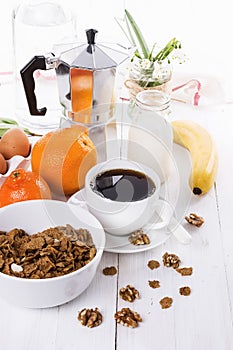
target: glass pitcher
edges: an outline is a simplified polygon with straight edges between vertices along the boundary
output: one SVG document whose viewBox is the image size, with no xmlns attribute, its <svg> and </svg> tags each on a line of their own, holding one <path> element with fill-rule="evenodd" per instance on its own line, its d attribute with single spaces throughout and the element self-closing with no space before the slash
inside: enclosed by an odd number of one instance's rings
<svg viewBox="0 0 233 350">
<path fill-rule="evenodd" d="M 58 0 L 23 0 L 13 11 L 13 40 L 14 54 L 15 76 L 15 107 L 16 115 L 20 124 L 26 127 L 44 129 L 56 127 L 59 123 L 59 119 L 61 114 L 61 108 L 57 88 L 56 74 L 53 70 L 47 71 L 37 70 L 34 76 L 37 93 L 38 104 L 46 104 L 48 110 L 49 118 L 40 118 L 35 116 L 32 120 L 25 95 L 22 81 L 20 71 L 34 55 L 45 55 L 52 51 L 54 44 L 65 42 L 72 42 L 77 40 L 76 33 L 76 20 L 71 10 Z"/>
</svg>

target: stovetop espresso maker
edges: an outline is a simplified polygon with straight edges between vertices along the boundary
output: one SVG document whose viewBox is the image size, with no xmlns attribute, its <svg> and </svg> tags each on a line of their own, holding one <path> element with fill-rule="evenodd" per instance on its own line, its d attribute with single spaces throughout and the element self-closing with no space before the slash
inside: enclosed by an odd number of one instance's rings
<svg viewBox="0 0 233 350">
<path fill-rule="evenodd" d="M 99 114 L 99 109 L 95 108 L 102 105 L 111 106 L 114 99 L 114 86 L 117 66 L 129 57 L 129 52 L 123 47 L 117 44 L 111 46 L 102 44 L 96 44 L 95 41 L 97 30 L 93 29 L 86 30 L 87 44 L 82 44 L 75 46 L 75 44 L 67 44 L 63 46 L 70 46 L 57 55 L 53 53 L 47 56 L 34 56 L 21 71 L 22 80 L 31 117 L 36 116 L 44 116 L 46 119 L 46 105 L 38 108 L 35 90 L 35 83 L 33 75 L 36 70 L 42 70 L 55 69 L 57 81 L 60 102 L 64 109 L 64 114 L 68 117 L 75 119 L 76 116 L 84 111 L 87 111 L 88 122 L 91 122 L 98 117 L 95 113 Z"/>
</svg>

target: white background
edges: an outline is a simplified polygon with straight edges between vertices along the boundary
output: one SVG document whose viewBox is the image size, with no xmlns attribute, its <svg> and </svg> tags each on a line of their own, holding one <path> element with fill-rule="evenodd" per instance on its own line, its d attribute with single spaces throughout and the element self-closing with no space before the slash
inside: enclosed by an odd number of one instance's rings
<svg viewBox="0 0 233 350">
<path fill-rule="evenodd" d="M 139 1 L 131 0 L 87 0 L 83 1 L 73 0 L 61 0 L 61 3 L 65 4 L 72 8 L 77 20 L 78 38 L 84 40 L 83 34 L 85 29 L 92 27 L 96 27 L 99 31 L 99 40 L 121 41 L 122 37 L 122 33 L 114 20 L 114 16 L 122 18 L 124 9 L 127 8 L 132 14 L 140 26 L 144 35 L 148 40 L 151 45 L 156 41 L 162 45 L 166 43 L 169 39 L 175 36 L 182 42 L 183 50 L 189 58 L 189 62 L 176 69 L 189 70 L 215 73 L 222 75 L 231 75 L 233 71 L 232 54 L 231 56 L 232 36 L 232 13 L 230 9 L 230 0 L 166 0 L 162 1 L 148 0 Z M 12 39 L 11 16 L 12 10 L 19 2 L 15 0 L 8 0 L 1 6 L 0 17 L 0 38 L 1 48 L 0 71 L 7 69 L 11 65 L 12 49 Z"/>
</svg>

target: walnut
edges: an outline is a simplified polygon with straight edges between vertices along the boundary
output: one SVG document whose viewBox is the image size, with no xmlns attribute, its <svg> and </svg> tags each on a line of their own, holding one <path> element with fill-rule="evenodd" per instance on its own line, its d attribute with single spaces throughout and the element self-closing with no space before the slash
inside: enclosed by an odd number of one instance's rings
<svg viewBox="0 0 233 350">
<path fill-rule="evenodd" d="M 178 268 L 175 270 L 183 276 L 188 276 L 192 275 L 193 269 L 192 267 L 186 267 L 182 268 Z"/>
<path fill-rule="evenodd" d="M 160 263 L 158 261 L 154 260 L 150 260 L 147 265 L 151 270 L 156 269 L 160 267 Z"/>
<path fill-rule="evenodd" d="M 191 290 L 190 287 L 186 286 L 184 287 L 180 287 L 179 289 L 179 293 L 184 296 L 189 296 L 191 294 Z"/>
<path fill-rule="evenodd" d="M 91 328 L 99 326 L 102 322 L 102 315 L 97 307 L 94 309 L 89 309 L 85 308 L 80 311 L 78 315 L 78 319 L 82 325 Z"/>
<path fill-rule="evenodd" d="M 148 281 L 150 287 L 156 289 L 154 288 L 159 288 L 160 286 L 160 282 L 157 280 L 151 280 L 153 281 Z"/>
<path fill-rule="evenodd" d="M 142 322 L 142 318 L 141 317 L 137 312 L 133 311 L 129 308 L 122 308 L 121 310 L 116 312 L 114 316 L 116 322 L 128 327 L 133 328 L 137 327 L 139 322 Z"/>
<path fill-rule="evenodd" d="M 140 229 L 131 233 L 128 239 L 129 239 L 130 243 L 134 245 L 143 245 L 150 244 L 150 240 L 147 234 L 146 235 L 142 229 Z"/>
<path fill-rule="evenodd" d="M 106 275 L 115 275 L 117 273 L 117 269 L 113 266 L 109 267 L 105 267 L 103 270 L 103 274 Z"/>
<path fill-rule="evenodd" d="M 126 287 L 122 287 L 119 292 L 120 297 L 124 300 L 129 302 L 133 302 L 135 299 L 139 299 L 139 294 L 138 290 L 133 287 L 134 286 L 128 285 Z"/>
<path fill-rule="evenodd" d="M 180 258 L 178 256 L 174 254 L 170 254 L 166 252 L 163 256 L 163 258 L 162 256 L 164 266 L 169 267 L 173 267 L 174 269 L 178 268 L 181 262 Z"/>
<path fill-rule="evenodd" d="M 164 309 L 171 307 L 173 300 L 171 297 L 164 297 L 164 298 L 159 301 L 161 302 L 159 302 L 163 310 Z"/>
<path fill-rule="evenodd" d="M 203 217 L 199 216 L 198 215 L 194 213 L 190 213 L 189 216 L 185 216 L 186 221 L 191 224 L 197 227 L 200 227 L 204 222 L 204 221 Z"/>
</svg>

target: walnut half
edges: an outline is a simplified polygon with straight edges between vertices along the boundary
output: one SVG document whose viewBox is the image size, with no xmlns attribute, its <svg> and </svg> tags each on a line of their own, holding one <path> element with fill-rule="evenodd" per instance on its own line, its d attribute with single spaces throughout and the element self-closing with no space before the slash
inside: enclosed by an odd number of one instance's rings
<svg viewBox="0 0 233 350">
<path fill-rule="evenodd" d="M 120 297 L 124 300 L 129 302 L 133 302 L 135 299 L 139 299 L 139 293 L 137 289 L 130 285 L 125 286 L 127 287 L 122 287 L 119 292 Z"/>
<path fill-rule="evenodd" d="M 191 288 L 188 286 L 183 286 L 185 287 L 180 287 L 179 289 L 179 293 L 184 296 L 189 296 L 191 293 Z"/>
<path fill-rule="evenodd" d="M 156 269 L 160 267 L 160 263 L 156 260 L 150 260 L 147 265 L 151 270 Z"/>
<path fill-rule="evenodd" d="M 145 245 L 150 244 L 150 239 L 147 234 L 146 235 L 142 229 L 140 229 L 131 233 L 128 239 L 129 239 L 130 243 L 134 245 Z"/>
<path fill-rule="evenodd" d="M 179 266 L 181 262 L 180 258 L 176 255 L 174 254 L 170 254 L 166 252 L 163 256 L 163 258 L 162 256 L 164 266 L 169 267 L 174 267 L 172 268 L 177 269 Z"/>
<path fill-rule="evenodd" d="M 195 225 L 193 226 L 200 227 L 204 222 L 204 221 L 203 217 L 199 216 L 198 215 L 194 213 L 190 213 L 189 216 L 185 216 L 185 220 L 190 224 Z"/>
<path fill-rule="evenodd" d="M 114 275 L 118 272 L 117 271 L 116 267 L 112 266 L 108 267 L 105 267 L 103 270 L 103 274 L 107 276 L 110 275 Z"/>
<path fill-rule="evenodd" d="M 159 303 L 160 303 L 162 309 L 165 309 L 170 308 L 173 302 L 173 299 L 170 297 L 163 297 L 165 298 L 161 299 Z"/>
<path fill-rule="evenodd" d="M 121 310 L 116 312 L 114 316 L 116 322 L 128 327 L 133 328 L 137 327 L 138 326 L 138 322 L 142 322 L 142 318 L 141 317 L 137 312 L 133 311 L 129 308 L 122 308 Z"/>
<path fill-rule="evenodd" d="M 80 311 L 78 315 L 78 319 L 82 325 L 92 328 L 98 326 L 102 323 L 102 315 L 97 307 L 94 309 L 89 309 L 85 308 Z"/>
<path fill-rule="evenodd" d="M 193 271 L 193 268 L 191 267 L 185 267 L 181 268 L 178 268 L 175 270 L 183 276 L 188 276 L 192 275 Z"/>
</svg>

